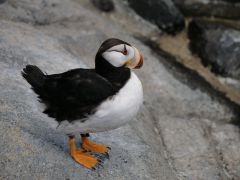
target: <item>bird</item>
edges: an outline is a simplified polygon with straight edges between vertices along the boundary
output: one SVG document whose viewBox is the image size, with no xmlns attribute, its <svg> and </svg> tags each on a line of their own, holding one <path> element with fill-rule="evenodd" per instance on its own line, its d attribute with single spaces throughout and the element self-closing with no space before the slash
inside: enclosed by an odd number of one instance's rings
<svg viewBox="0 0 240 180">
<path fill-rule="evenodd" d="M 59 124 L 58 128 L 62 131 L 69 137 L 70 155 L 78 164 L 90 169 L 95 169 L 101 162 L 98 158 L 94 157 L 91 153 L 108 154 L 110 150 L 108 146 L 91 141 L 89 137 L 91 133 L 103 132 L 115 129 L 126 124 L 136 116 L 143 102 L 143 90 L 141 82 L 133 70 L 141 68 L 143 64 L 143 55 L 137 48 L 122 40 L 115 38 L 109 38 L 102 43 L 95 56 L 95 68 L 89 69 L 80 68 L 72 69 L 62 73 L 49 75 L 43 72 L 40 68 L 35 65 L 26 65 L 21 72 L 24 79 L 30 84 L 32 89 L 38 96 L 38 100 L 45 105 L 44 113 L 50 117 L 51 121 L 55 121 Z M 81 134 L 81 148 L 76 148 L 75 139 L 77 134 Z"/>
</svg>

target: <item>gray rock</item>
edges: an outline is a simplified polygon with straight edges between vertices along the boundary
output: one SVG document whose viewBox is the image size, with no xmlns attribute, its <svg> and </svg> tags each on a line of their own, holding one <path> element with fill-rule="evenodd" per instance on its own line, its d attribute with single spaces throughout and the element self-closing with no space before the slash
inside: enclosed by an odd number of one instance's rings
<svg viewBox="0 0 240 180">
<path fill-rule="evenodd" d="M 100 10 L 106 12 L 110 12 L 114 10 L 114 4 L 112 0 L 91 0 L 91 1 L 95 7 L 96 7 Z"/>
<path fill-rule="evenodd" d="M 189 16 L 211 17 L 215 17 L 222 18 L 238 20 L 240 17 L 240 10 L 239 12 L 240 6 L 240 1 L 238 0 L 213 0 L 215 1 L 207 0 L 172 0 L 181 11 L 184 15 Z"/>
<path fill-rule="evenodd" d="M 2 4 L 6 2 L 8 0 L 0 0 L 0 4 Z"/>
<path fill-rule="evenodd" d="M 1 5 L 0 6 L 0 13 L 1 19 L 9 19 L 14 21 L 21 22 L 29 23 L 37 25 L 45 25 L 56 22 L 65 20 L 70 19 L 73 21 L 77 19 L 81 16 L 81 11 L 80 11 L 76 8 L 80 4 L 76 1 L 60 0 L 62 1 L 56 0 L 34 0 L 30 1 L 26 0 L 22 1 L 16 0 L 8 0 L 7 2 Z"/>
<path fill-rule="evenodd" d="M 25 23 L 16 18 L 11 18 L 11 12 L 13 17 L 18 13 L 20 18 L 30 7 L 19 7 L 23 12 L 6 11 L 5 17 L 0 16 L 0 109 L 0 179 L 110 179 L 231 179 L 240 179 L 239 134 L 239 128 L 229 123 L 231 119 L 237 118 L 232 109 L 217 99 L 202 88 L 193 87 L 188 77 L 194 76 L 186 74 L 173 65 L 168 66 L 164 63 L 169 61 L 168 57 L 156 54 L 148 47 L 133 37 L 129 31 L 93 8 L 87 2 L 69 1 L 68 2 L 55 0 L 63 9 L 62 14 L 56 10 L 59 20 L 44 26 L 38 26 L 33 23 Z M 94 56 L 101 42 L 108 37 L 117 37 L 127 41 L 142 50 L 145 58 L 144 68 L 136 72 L 143 83 L 144 93 L 144 105 L 136 118 L 128 125 L 112 131 L 91 135 L 94 140 L 111 146 L 110 159 L 104 159 L 103 167 L 94 171 L 90 171 L 75 163 L 69 155 L 68 140 L 65 134 L 57 130 L 54 124 L 49 124 L 50 118 L 41 113 L 42 107 L 37 101 L 36 96 L 31 90 L 29 85 L 24 81 L 20 74 L 21 69 L 27 64 L 35 64 L 48 73 L 56 73 L 78 67 L 94 66 Z M 69 13 L 71 9 L 73 19 L 65 15 L 65 8 Z M 2 5 L 9 8 L 8 2 Z M 195 80 L 196 85 L 202 84 Z"/>
<path fill-rule="evenodd" d="M 174 34 L 180 31 L 184 28 L 185 24 L 183 15 L 182 15 L 172 2 L 173 1 L 167 0 L 128 0 L 130 5 L 139 15 L 155 24 L 161 29 L 171 34 Z"/>
<path fill-rule="evenodd" d="M 202 21 L 192 21 L 189 25 L 189 29 L 188 33 L 190 40 L 190 48 L 192 52 L 197 54 L 201 57 L 202 61 L 205 66 L 211 66 L 211 70 L 215 73 L 225 77 L 231 77 L 240 80 L 240 60 L 239 62 L 240 56 L 240 31 L 225 27 L 221 25 L 213 24 Z"/>
</svg>

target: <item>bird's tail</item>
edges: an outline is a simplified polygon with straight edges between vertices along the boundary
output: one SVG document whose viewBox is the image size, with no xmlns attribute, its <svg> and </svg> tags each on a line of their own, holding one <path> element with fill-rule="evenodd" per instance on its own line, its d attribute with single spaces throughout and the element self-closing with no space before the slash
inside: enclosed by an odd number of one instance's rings
<svg viewBox="0 0 240 180">
<path fill-rule="evenodd" d="M 32 88 L 36 93 L 40 95 L 41 94 L 41 90 L 44 84 L 45 78 L 46 80 L 46 75 L 44 75 L 44 74 L 37 66 L 31 65 L 27 65 L 23 70 L 21 73 L 22 73 L 22 75 L 26 80 L 32 87 Z"/>
</svg>

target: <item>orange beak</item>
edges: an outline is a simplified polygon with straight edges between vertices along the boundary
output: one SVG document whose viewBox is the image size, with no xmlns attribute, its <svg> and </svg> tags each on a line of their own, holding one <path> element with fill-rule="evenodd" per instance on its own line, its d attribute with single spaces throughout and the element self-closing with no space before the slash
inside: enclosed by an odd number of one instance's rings
<svg viewBox="0 0 240 180">
<path fill-rule="evenodd" d="M 133 46 L 134 52 L 134 56 L 133 58 L 128 60 L 125 64 L 128 68 L 133 69 L 138 69 L 142 67 L 143 63 L 143 57 L 142 53 L 141 53 L 134 47 Z"/>
<path fill-rule="evenodd" d="M 142 53 L 138 52 L 140 53 L 140 58 L 139 62 L 135 68 L 133 69 L 140 69 L 143 65 L 143 58 Z"/>
</svg>

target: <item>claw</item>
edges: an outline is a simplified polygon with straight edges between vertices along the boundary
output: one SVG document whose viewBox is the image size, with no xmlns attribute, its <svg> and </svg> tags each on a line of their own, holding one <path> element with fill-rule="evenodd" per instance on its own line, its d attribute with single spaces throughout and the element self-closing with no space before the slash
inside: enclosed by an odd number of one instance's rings
<svg viewBox="0 0 240 180">
<path fill-rule="evenodd" d="M 108 160 L 110 158 L 109 153 L 105 153 L 104 155 L 105 155 Z"/>
<path fill-rule="evenodd" d="M 104 160 L 104 156 L 97 156 L 96 156 L 98 160 L 99 158 L 99 161 L 103 162 Z"/>
<path fill-rule="evenodd" d="M 102 163 L 99 163 L 98 166 L 103 168 L 104 167 Z"/>
</svg>

